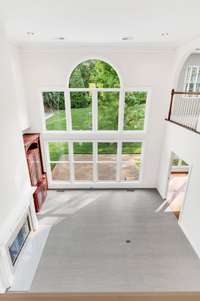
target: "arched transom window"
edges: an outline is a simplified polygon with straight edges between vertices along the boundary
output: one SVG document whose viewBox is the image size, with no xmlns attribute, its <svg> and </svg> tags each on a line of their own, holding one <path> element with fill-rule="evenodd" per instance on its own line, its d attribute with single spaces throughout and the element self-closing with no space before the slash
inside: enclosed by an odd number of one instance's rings
<svg viewBox="0 0 200 301">
<path fill-rule="evenodd" d="M 115 69 L 109 64 L 101 60 L 97 60 L 95 59 L 93 60 L 88 60 L 81 63 L 73 70 L 70 76 L 69 83 L 69 87 L 72 88 L 120 88 L 120 80 L 118 75 Z"/>
</svg>

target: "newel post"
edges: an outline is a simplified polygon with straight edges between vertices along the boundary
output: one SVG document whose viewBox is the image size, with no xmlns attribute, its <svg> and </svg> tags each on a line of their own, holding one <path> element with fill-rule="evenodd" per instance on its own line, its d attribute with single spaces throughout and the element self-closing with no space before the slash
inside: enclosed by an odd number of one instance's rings
<svg viewBox="0 0 200 301">
<path fill-rule="evenodd" d="M 169 109 L 168 116 L 168 120 L 172 119 L 171 118 L 171 114 L 173 102 L 173 99 L 175 91 L 173 88 L 171 92 L 171 97 Z"/>
</svg>

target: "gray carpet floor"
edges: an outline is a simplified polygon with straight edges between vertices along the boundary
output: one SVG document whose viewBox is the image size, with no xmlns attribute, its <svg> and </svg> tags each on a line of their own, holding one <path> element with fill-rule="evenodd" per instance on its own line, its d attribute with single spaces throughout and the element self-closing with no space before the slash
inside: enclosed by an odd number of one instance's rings
<svg viewBox="0 0 200 301">
<path fill-rule="evenodd" d="M 54 223 L 32 284 L 31 291 L 36 292 L 96 292 L 173 291 L 200 291 L 200 261 L 178 225 L 173 213 L 156 213 L 155 211 L 162 201 L 158 194 L 155 190 L 116 191 L 82 191 L 50 192 L 48 199 L 40 215 L 40 223 Z"/>
</svg>

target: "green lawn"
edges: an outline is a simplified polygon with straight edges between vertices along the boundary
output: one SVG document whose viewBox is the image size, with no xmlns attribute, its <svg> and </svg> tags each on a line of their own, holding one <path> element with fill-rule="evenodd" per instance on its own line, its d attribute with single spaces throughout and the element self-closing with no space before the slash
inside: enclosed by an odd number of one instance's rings
<svg viewBox="0 0 200 301">
<path fill-rule="evenodd" d="M 84 108 L 72 109 L 72 126 L 73 130 L 91 130 L 92 128 L 92 112 L 91 107 L 87 107 L 89 108 Z M 47 130 L 66 130 L 66 122 L 65 111 L 55 111 L 52 116 L 46 120 L 46 126 Z"/>
<path fill-rule="evenodd" d="M 75 130 L 91 130 L 92 128 L 92 110 L 91 105 L 90 107 L 84 108 L 82 108 L 72 109 L 72 129 Z"/>
<path fill-rule="evenodd" d="M 49 148 L 50 160 L 53 161 L 59 161 L 62 156 L 62 160 L 66 160 L 66 156 L 68 155 L 68 143 L 66 142 L 49 142 Z M 122 154 L 141 154 L 141 142 L 124 142 L 122 145 Z M 74 154 L 91 154 L 93 153 L 92 148 L 92 143 L 88 142 L 76 142 L 73 144 L 74 150 Z M 98 143 L 98 154 L 117 154 L 117 143 L 113 143 L 102 142 Z"/>
<path fill-rule="evenodd" d="M 124 130 L 143 130 L 144 120 L 145 104 L 140 104 L 135 107 L 126 106 L 125 109 Z M 72 109 L 72 128 L 75 130 L 92 130 L 92 110 L 90 106 L 85 108 Z M 66 126 L 65 111 L 55 111 L 51 117 L 46 120 L 46 124 L 47 130 L 66 130 Z M 99 116 L 98 120 L 100 129 L 107 129 L 113 130 L 113 129 L 117 130 L 118 124 L 117 118 L 112 118 L 112 110 L 108 109 L 107 115 L 104 108 L 99 110 Z"/>
<path fill-rule="evenodd" d="M 125 116 L 125 130 L 139 130 L 143 129 L 144 119 L 144 114 L 145 104 L 140 104 L 134 107 L 126 106 L 125 111 L 129 112 Z M 92 130 L 92 120 L 91 107 L 86 108 L 82 108 L 72 109 L 72 125 L 74 130 Z M 47 130 L 66 130 L 65 111 L 56 111 L 51 117 L 46 120 L 46 124 Z M 58 161 L 61 156 L 68 154 L 68 147 L 67 143 L 63 142 L 50 142 L 49 145 L 50 157 L 51 161 Z M 127 143 L 123 143 L 122 154 L 137 154 L 141 153 L 141 142 L 129 142 Z M 116 154 L 117 143 L 98 143 L 98 154 Z M 103 118 L 104 113 L 104 109 L 99 110 L 100 115 L 98 121 L 102 120 L 102 128 L 111 129 L 117 129 L 117 122 L 116 118 Z M 82 143 L 74 143 L 74 154 L 92 154 L 92 143 Z M 110 114 L 112 110 L 108 110 Z M 108 113 L 105 117 L 109 117 Z"/>
<path fill-rule="evenodd" d="M 64 142 L 49 142 L 49 149 L 50 161 L 59 161 L 61 157 L 61 156 L 66 155 L 68 155 L 68 143 Z"/>
<path fill-rule="evenodd" d="M 66 130 L 66 122 L 65 111 L 59 110 L 61 111 L 55 111 L 51 117 L 47 119 L 46 120 L 46 126 L 47 130 L 51 130 L 49 131 L 56 130 Z"/>
</svg>

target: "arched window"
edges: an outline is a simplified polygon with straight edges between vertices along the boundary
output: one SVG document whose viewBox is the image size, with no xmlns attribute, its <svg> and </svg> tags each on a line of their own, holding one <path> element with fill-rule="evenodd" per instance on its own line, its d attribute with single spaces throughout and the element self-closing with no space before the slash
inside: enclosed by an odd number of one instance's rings
<svg viewBox="0 0 200 301">
<path fill-rule="evenodd" d="M 69 88 L 119 88 L 120 86 L 120 80 L 118 75 L 114 68 L 109 64 L 101 60 L 93 59 L 89 60 L 87 60 L 79 64 L 72 72 L 69 81 Z"/>
<path fill-rule="evenodd" d="M 67 85 L 61 90 L 55 89 L 42 91 L 44 110 L 44 130 L 48 131 L 46 140 L 47 164 L 47 171 L 50 187 L 56 187 L 57 184 L 63 187 L 69 187 L 83 185 L 87 187 L 97 187 L 107 181 L 113 182 L 123 188 L 124 183 L 130 182 L 139 181 L 140 176 L 141 159 L 143 136 L 138 132 L 144 130 L 145 110 L 147 95 L 147 90 L 130 89 L 126 90 L 122 85 L 119 75 L 113 66 L 104 61 L 96 59 L 89 59 L 78 64 L 69 75 Z M 137 131 L 136 136 L 133 131 Z"/>
<path fill-rule="evenodd" d="M 109 64 L 101 60 L 91 59 L 92 60 L 87 60 L 79 64 L 72 72 L 69 79 L 70 96 L 70 100 L 72 112 L 72 130 L 91 130 L 93 121 L 92 120 L 92 116 L 95 112 L 92 112 L 92 103 L 95 97 L 91 91 L 73 91 L 73 88 L 77 89 L 95 89 L 93 88 L 102 89 L 113 89 L 112 91 L 100 90 L 96 92 L 97 103 L 93 107 L 96 105 L 98 111 L 97 130 L 118 130 L 118 120 L 119 98 L 119 91 L 114 90 L 120 88 L 120 80 L 118 75 L 114 68 Z"/>
</svg>

